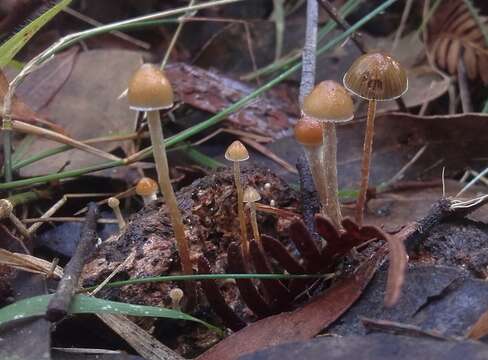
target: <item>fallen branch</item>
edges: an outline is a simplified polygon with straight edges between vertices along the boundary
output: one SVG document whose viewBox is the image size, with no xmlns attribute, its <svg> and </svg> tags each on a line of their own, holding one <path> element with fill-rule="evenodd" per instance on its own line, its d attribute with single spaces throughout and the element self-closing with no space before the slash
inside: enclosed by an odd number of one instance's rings
<svg viewBox="0 0 488 360">
<path fill-rule="evenodd" d="M 73 256 L 65 267 L 64 276 L 60 281 L 56 292 L 49 303 L 46 314 L 46 318 L 50 321 L 54 322 L 60 320 L 67 315 L 72 298 L 75 293 L 83 267 L 92 250 L 94 249 L 97 237 L 96 229 L 99 212 L 97 205 L 91 202 L 88 206 L 88 210 L 77 247 Z"/>
</svg>

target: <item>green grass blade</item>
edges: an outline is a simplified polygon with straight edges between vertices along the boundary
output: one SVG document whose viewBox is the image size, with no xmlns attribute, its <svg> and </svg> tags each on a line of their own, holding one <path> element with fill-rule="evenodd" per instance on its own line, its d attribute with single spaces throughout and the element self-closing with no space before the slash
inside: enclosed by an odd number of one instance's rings
<svg viewBox="0 0 488 360">
<path fill-rule="evenodd" d="M 30 23 L 0 46 L 0 68 L 4 67 L 12 61 L 15 56 L 30 39 L 39 30 L 63 9 L 70 4 L 71 0 L 62 0 Z"/>
<path fill-rule="evenodd" d="M 132 316 L 165 318 L 192 321 L 201 324 L 214 331 L 221 333 L 220 329 L 201 320 L 179 311 L 160 307 L 136 305 L 112 301 L 82 295 L 75 295 L 69 309 L 70 314 L 102 313 L 107 313 Z M 42 316 L 45 314 L 47 307 L 52 295 L 42 295 L 25 299 L 0 309 L 0 326 L 11 321 L 37 316 Z"/>
</svg>

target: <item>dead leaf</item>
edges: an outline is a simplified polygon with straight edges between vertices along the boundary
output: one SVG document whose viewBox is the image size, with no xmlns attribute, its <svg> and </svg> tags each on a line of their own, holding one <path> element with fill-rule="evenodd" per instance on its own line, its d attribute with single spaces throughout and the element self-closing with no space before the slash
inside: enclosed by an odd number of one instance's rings
<svg viewBox="0 0 488 360">
<path fill-rule="evenodd" d="M 76 46 L 68 50 L 58 54 L 48 63 L 36 71 L 30 74 L 25 81 L 20 84 L 16 90 L 16 94 L 18 98 L 31 107 L 34 111 L 40 111 L 45 107 L 61 88 L 68 79 L 74 66 L 80 48 Z"/>
<path fill-rule="evenodd" d="M 360 296 L 381 263 L 385 255 L 385 249 L 381 248 L 374 256 L 367 261 L 353 274 L 348 277 L 338 281 L 337 283 L 303 307 L 294 311 L 271 316 L 252 324 L 223 340 L 206 352 L 198 357 L 197 360 L 237 360 L 240 356 L 272 346 L 289 342 L 309 339 L 313 337 L 340 317 Z"/>
<path fill-rule="evenodd" d="M 467 338 L 475 340 L 478 340 L 488 335 L 488 311 L 484 313 L 481 316 L 470 329 L 467 335 Z"/>
<path fill-rule="evenodd" d="M 429 21 L 428 34 L 428 49 L 439 67 L 452 75 L 456 74 L 459 61 L 461 58 L 464 62 L 468 76 L 472 80 L 479 78 L 486 84 L 488 83 L 488 74 L 485 69 L 488 64 L 488 49 L 482 31 L 463 0 L 448 0 L 443 2 L 442 6 L 439 6 Z M 481 17 L 481 21 L 486 25 L 486 20 Z"/>
<path fill-rule="evenodd" d="M 252 92 L 256 89 L 244 83 L 216 72 L 181 63 L 169 65 L 166 70 L 168 76 L 181 100 L 189 105 L 208 112 L 216 113 L 231 105 Z M 288 102 L 271 90 L 264 96 L 259 97 L 239 111 L 229 115 L 228 120 L 238 129 L 278 139 L 286 135 L 286 131 L 295 123 L 298 111 L 295 105 Z"/>
<path fill-rule="evenodd" d="M 134 112 L 129 110 L 126 100 L 117 100 L 120 93 L 126 88 L 128 80 L 133 72 L 141 63 L 141 55 L 137 52 L 114 50 L 95 50 L 80 53 L 69 78 L 44 110 L 57 124 L 62 126 L 71 137 L 78 140 L 123 133 L 128 133 L 132 131 L 134 120 Z M 56 172 L 64 165 L 69 162 L 65 169 L 69 170 L 100 163 L 100 158 L 75 150 L 71 150 L 40 161 L 21 169 L 21 175 L 25 177 L 42 175 Z M 26 156 L 38 153 L 47 149 L 59 146 L 59 144 L 43 139 L 38 139 L 30 147 Z M 99 148 L 105 151 L 109 152 L 125 143 L 119 141 L 101 144 Z"/>
</svg>

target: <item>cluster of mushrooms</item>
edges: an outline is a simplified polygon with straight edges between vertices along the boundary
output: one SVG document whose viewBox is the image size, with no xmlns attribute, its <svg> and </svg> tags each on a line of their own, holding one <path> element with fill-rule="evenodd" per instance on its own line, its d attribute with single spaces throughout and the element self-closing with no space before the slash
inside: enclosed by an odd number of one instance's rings
<svg viewBox="0 0 488 360">
<path fill-rule="evenodd" d="M 330 219 L 337 229 L 341 230 L 342 217 L 338 193 L 337 166 L 337 147 L 336 126 L 352 120 L 354 115 L 353 102 L 349 92 L 359 97 L 369 101 L 361 171 L 361 180 L 356 204 L 355 219 L 357 225 L 362 226 L 368 186 L 374 133 L 374 123 L 377 101 L 393 100 L 403 95 L 408 90 L 408 80 L 405 71 L 401 65 L 390 56 L 383 53 L 371 53 L 363 55 L 356 60 L 344 76 L 343 80 L 344 86 L 334 81 L 328 80 L 321 82 L 304 98 L 301 117 L 295 127 L 295 137 L 304 147 L 321 204 L 322 213 Z"/>
<path fill-rule="evenodd" d="M 295 137 L 304 147 L 321 205 L 321 213 L 328 217 L 340 232 L 342 217 L 338 194 L 336 125 L 349 121 L 353 118 L 353 102 L 349 92 L 369 101 L 361 174 L 361 181 L 356 210 L 356 224 L 362 224 L 369 179 L 369 172 L 374 132 L 374 120 L 377 101 L 390 100 L 403 96 L 409 86 L 405 71 L 400 64 L 388 55 L 380 53 L 372 53 L 358 57 L 344 77 L 344 86 L 329 80 L 320 82 L 304 99 L 301 117 L 295 127 Z M 128 100 L 131 110 L 146 112 L 158 178 L 157 183 L 148 178 L 140 179 L 135 191 L 143 198 L 146 205 L 155 200 L 158 187 L 161 191 L 169 213 L 181 262 L 181 269 L 184 274 L 193 274 L 193 269 L 181 214 L 170 179 L 163 132 L 160 117 L 160 110 L 167 110 L 173 107 L 174 101 L 173 88 L 162 70 L 150 64 L 144 64 L 133 74 L 128 87 Z M 240 170 L 240 163 L 249 159 L 249 154 L 242 142 L 234 141 L 228 148 L 225 154 L 226 159 L 233 162 L 235 184 L 237 195 L 237 213 L 239 218 L 242 256 L 245 260 L 249 255 L 249 241 L 247 231 L 247 218 L 244 204 L 248 207 L 253 233 L 253 239 L 262 247 L 256 217 L 256 202 L 260 200 L 260 194 L 255 188 L 242 186 Z M 109 204 L 118 219 L 121 230 L 126 226 L 120 213 L 118 199 L 110 198 Z"/>
</svg>

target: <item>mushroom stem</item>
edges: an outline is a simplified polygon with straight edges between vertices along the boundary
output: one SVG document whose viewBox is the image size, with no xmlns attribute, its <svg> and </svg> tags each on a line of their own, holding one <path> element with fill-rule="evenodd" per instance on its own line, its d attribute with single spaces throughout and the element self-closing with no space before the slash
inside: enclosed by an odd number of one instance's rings
<svg viewBox="0 0 488 360">
<path fill-rule="evenodd" d="M 147 196 L 142 196 L 144 205 L 146 206 L 150 204 L 154 201 L 157 200 L 157 194 L 155 193 Z"/>
<path fill-rule="evenodd" d="M 246 218 L 245 219 L 243 196 L 243 190 L 241 182 L 240 171 L 240 165 L 239 161 L 234 161 L 233 164 L 234 177 L 237 195 L 238 213 L 240 227 L 241 237 L 241 247 L 244 259 L 248 259 L 249 249 L 249 243 L 247 235 Z"/>
<path fill-rule="evenodd" d="M 122 213 L 120 209 L 120 204 L 118 199 L 112 197 L 108 199 L 109 208 L 110 207 L 112 209 L 117 220 L 119 231 L 123 232 L 126 227 L 126 223 L 123 217 Z"/>
<path fill-rule="evenodd" d="M 371 158 L 374 134 L 374 123 L 376 108 L 376 99 L 369 99 L 365 138 L 363 148 L 363 155 L 361 169 L 361 180 L 359 193 L 357 198 L 355 219 L 357 224 L 361 226 L 363 222 L 365 205 L 366 203 L 366 198 L 369 182 L 369 177 Z"/>
<path fill-rule="evenodd" d="M 166 204 L 168 209 L 179 253 L 183 273 L 189 275 L 193 273 L 192 264 L 191 265 L 189 246 L 185 236 L 184 226 L 182 221 L 182 217 L 179 209 L 175 194 L 172 187 L 169 176 L 169 170 L 162 128 L 160 119 L 159 110 L 154 111 L 148 111 L 147 114 L 150 135 L 158 178 L 158 182 Z"/>
<path fill-rule="evenodd" d="M 257 220 L 256 209 L 256 205 L 254 202 L 250 202 L 252 203 L 249 203 L 250 215 L 251 224 L 254 238 L 257 242 L 260 248 L 262 248 L 261 239 L 260 235 Z"/>
<path fill-rule="evenodd" d="M 327 200 L 326 203 L 326 213 L 338 230 L 342 228 L 341 221 L 342 221 L 342 217 L 338 193 L 337 161 L 337 144 L 336 127 L 333 122 L 323 121 L 322 124 L 323 129 L 324 159 L 325 181 L 325 191 Z"/>
<path fill-rule="evenodd" d="M 304 146 L 305 152 L 310 168 L 316 191 L 317 191 L 322 208 L 322 212 L 325 213 L 327 204 L 326 183 L 326 179 L 324 170 L 323 165 L 323 157 L 324 153 L 322 144 L 318 146 Z"/>
</svg>

